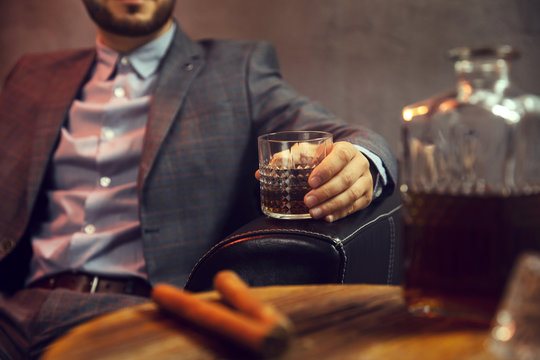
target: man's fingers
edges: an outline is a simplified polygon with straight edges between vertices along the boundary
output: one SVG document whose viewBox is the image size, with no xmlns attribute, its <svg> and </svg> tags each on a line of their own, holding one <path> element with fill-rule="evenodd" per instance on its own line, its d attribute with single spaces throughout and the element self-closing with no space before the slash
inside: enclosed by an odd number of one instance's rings
<svg viewBox="0 0 540 360">
<path fill-rule="evenodd" d="M 313 188 L 317 188 L 331 179 L 341 172 L 344 167 L 346 167 L 357 154 L 358 150 L 351 144 L 346 142 L 338 142 L 333 144 L 330 152 L 312 172 L 308 180 L 309 185 Z"/>
<path fill-rule="evenodd" d="M 312 217 L 319 219 L 324 217 L 328 221 L 334 221 L 366 207 L 371 203 L 373 192 L 372 180 L 370 175 L 368 176 L 363 176 L 360 178 L 351 186 L 344 191 L 329 199 L 309 209 Z"/>
<path fill-rule="evenodd" d="M 318 219 L 323 217 L 327 221 L 334 221 L 366 207 L 371 203 L 373 192 L 373 179 L 369 169 L 369 162 L 366 157 L 357 150 L 352 144 L 346 143 L 336 143 L 331 153 L 325 160 L 330 160 L 326 163 L 322 163 L 317 169 L 319 172 L 312 175 L 316 182 L 317 178 L 321 176 L 321 183 L 313 188 L 306 196 L 304 200 L 310 211 L 311 216 Z M 330 176 L 329 180 L 323 181 L 323 176 Z"/>
<path fill-rule="evenodd" d="M 312 186 L 313 189 L 306 195 L 305 199 L 306 205 L 310 208 L 326 201 L 342 193 L 352 187 L 353 196 L 356 193 L 357 189 L 353 187 L 358 180 L 363 176 L 367 176 L 366 172 L 369 172 L 369 163 L 363 155 L 355 149 L 356 153 L 338 173 L 322 184 L 318 186 Z M 351 199 L 351 203 L 357 200 L 355 198 Z M 371 180 L 371 173 L 369 177 Z M 320 171 L 326 171 L 325 169 Z M 356 194 L 359 196 L 362 194 Z"/>
<path fill-rule="evenodd" d="M 339 208 L 330 214 L 325 216 L 325 221 L 332 222 L 345 217 L 357 211 L 365 208 L 371 203 L 372 199 L 372 190 L 367 190 L 364 194 L 357 199 L 352 205 Z"/>
</svg>

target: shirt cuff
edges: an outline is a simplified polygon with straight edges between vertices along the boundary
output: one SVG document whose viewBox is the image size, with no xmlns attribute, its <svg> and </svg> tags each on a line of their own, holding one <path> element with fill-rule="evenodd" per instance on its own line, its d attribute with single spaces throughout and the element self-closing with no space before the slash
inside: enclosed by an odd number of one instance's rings
<svg viewBox="0 0 540 360">
<path fill-rule="evenodd" d="M 367 157 L 376 168 L 377 170 L 377 176 L 374 180 L 374 184 L 373 197 L 376 198 L 382 194 L 382 190 L 387 183 L 387 175 L 381 159 L 376 155 L 363 147 L 358 145 L 354 145 L 363 155 Z"/>
</svg>

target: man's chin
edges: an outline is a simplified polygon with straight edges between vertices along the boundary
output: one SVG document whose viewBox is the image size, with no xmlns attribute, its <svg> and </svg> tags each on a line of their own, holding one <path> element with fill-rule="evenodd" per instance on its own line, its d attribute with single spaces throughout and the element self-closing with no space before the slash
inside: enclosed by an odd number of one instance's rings
<svg viewBox="0 0 540 360">
<path fill-rule="evenodd" d="M 150 35 L 158 31 L 161 28 L 157 28 L 151 24 L 145 22 L 137 21 L 125 21 L 120 24 L 106 28 L 103 28 L 111 33 L 118 35 L 135 37 L 144 36 Z"/>
<path fill-rule="evenodd" d="M 101 22 L 100 27 L 109 32 L 117 35 L 128 36 L 145 36 L 150 35 L 158 31 L 167 23 L 167 19 L 158 20 L 151 14 L 141 11 L 135 11 L 137 12 L 117 15 L 107 21 Z"/>
<path fill-rule="evenodd" d="M 95 23 L 102 29 L 110 33 L 123 36 L 145 36 L 153 34 L 161 30 L 167 24 L 171 17 L 175 3 L 174 0 L 153 1 L 143 0 L 118 0 L 109 2 L 104 4 L 96 0 L 83 0 L 89 14 Z"/>
</svg>

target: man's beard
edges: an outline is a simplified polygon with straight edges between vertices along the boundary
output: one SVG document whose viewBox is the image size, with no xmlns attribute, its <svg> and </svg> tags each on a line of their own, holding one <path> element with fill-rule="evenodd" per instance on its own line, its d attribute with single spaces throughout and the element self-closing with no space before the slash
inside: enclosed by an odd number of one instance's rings
<svg viewBox="0 0 540 360">
<path fill-rule="evenodd" d="M 104 6 L 93 0 L 82 0 L 85 6 L 89 15 L 96 24 L 101 28 L 113 34 L 125 36 L 144 36 L 152 34 L 162 28 L 171 16 L 175 5 L 175 0 L 167 0 L 162 2 L 155 12 L 150 20 L 122 19 L 117 18 Z M 134 4 L 132 11 L 135 12 L 138 8 Z"/>
</svg>

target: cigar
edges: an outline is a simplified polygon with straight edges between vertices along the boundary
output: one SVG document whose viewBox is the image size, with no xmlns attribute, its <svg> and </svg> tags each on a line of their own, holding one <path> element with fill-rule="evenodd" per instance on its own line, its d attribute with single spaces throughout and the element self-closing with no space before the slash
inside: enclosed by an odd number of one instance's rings
<svg viewBox="0 0 540 360">
<path fill-rule="evenodd" d="M 244 313 L 233 310 L 222 304 L 201 299 L 189 292 L 168 284 L 156 284 L 152 291 L 152 299 L 163 309 L 197 326 L 215 333 L 263 357 L 270 357 L 277 356 L 284 352 L 288 346 L 290 339 L 289 332 L 285 331 L 282 327 L 263 322 Z"/>
<path fill-rule="evenodd" d="M 292 332 L 292 324 L 288 318 L 271 305 L 263 302 L 254 295 L 250 290 L 247 284 L 234 272 L 230 270 L 222 270 L 215 275 L 214 280 L 214 288 L 220 293 L 223 298 L 229 305 L 246 314 L 270 326 L 275 326 L 280 327 L 287 332 Z"/>
</svg>

